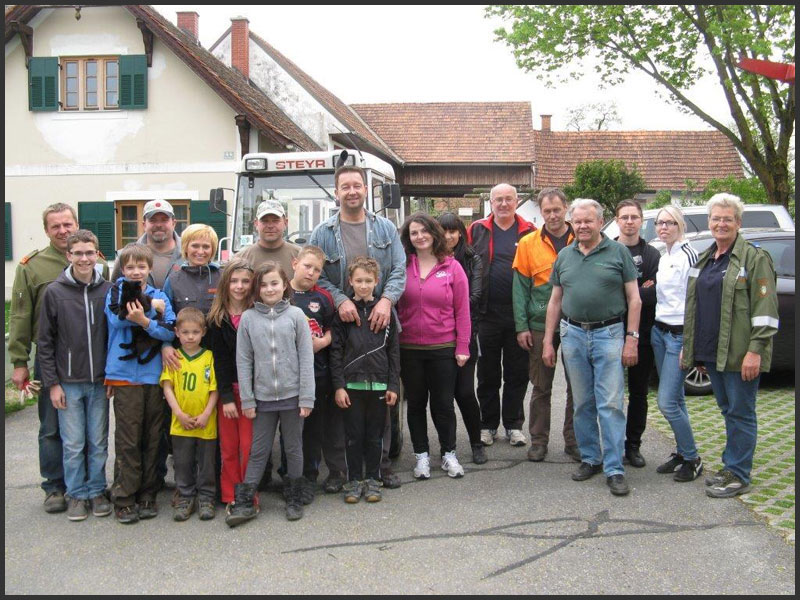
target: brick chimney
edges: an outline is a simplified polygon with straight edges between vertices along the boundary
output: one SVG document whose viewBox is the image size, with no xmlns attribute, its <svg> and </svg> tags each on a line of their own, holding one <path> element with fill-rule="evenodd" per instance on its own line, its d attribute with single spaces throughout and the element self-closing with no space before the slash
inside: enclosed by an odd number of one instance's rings
<svg viewBox="0 0 800 600">
<path fill-rule="evenodd" d="M 195 41 L 199 41 L 199 16 L 197 12 L 177 12 L 177 27 L 192 37 Z"/>
<path fill-rule="evenodd" d="M 231 36 L 231 66 L 244 75 L 244 77 L 249 79 L 249 20 L 244 17 L 236 17 L 231 19 L 232 23 Z"/>
<path fill-rule="evenodd" d="M 552 115 L 540 114 L 541 120 L 541 132 L 551 132 L 551 121 Z"/>
</svg>

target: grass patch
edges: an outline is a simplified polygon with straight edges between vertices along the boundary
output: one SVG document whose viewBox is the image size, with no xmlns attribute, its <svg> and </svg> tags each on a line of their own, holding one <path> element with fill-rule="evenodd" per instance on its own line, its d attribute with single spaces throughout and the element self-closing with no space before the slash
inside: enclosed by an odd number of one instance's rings
<svg viewBox="0 0 800 600">
<path fill-rule="evenodd" d="M 29 406 L 33 406 L 37 404 L 37 398 L 35 395 L 33 398 L 25 400 L 25 402 L 21 404 L 19 402 L 19 391 L 12 383 L 5 386 L 5 400 L 4 407 L 6 416 L 17 412 Z"/>
</svg>

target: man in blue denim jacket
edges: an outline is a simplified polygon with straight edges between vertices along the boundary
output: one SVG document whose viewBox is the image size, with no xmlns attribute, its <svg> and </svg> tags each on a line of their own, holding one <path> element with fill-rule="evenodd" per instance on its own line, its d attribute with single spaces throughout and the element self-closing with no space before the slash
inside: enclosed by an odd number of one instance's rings
<svg viewBox="0 0 800 600">
<path fill-rule="evenodd" d="M 356 308 L 350 297 L 352 293 L 347 274 L 347 265 L 358 256 L 370 256 L 378 262 L 380 269 L 380 276 L 375 292 L 381 298 L 369 315 L 370 327 L 375 333 L 389 325 L 392 309 L 404 291 L 406 279 L 406 258 L 397 229 L 392 222 L 365 209 L 365 203 L 368 191 L 366 173 L 360 167 L 346 166 L 335 170 L 335 194 L 340 206 L 340 212 L 314 228 L 308 244 L 320 247 L 326 255 L 325 266 L 317 284 L 332 295 L 340 317 L 345 322 L 360 322 Z M 387 417 L 387 426 L 384 433 L 384 451 L 381 466 L 381 477 L 385 487 L 400 487 L 400 478 L 392 473 L 388 456 L 391 437 L 390 421 Z M 326 491 L 335 491 L 329 488 L 326 484 Z"/>
</svg>

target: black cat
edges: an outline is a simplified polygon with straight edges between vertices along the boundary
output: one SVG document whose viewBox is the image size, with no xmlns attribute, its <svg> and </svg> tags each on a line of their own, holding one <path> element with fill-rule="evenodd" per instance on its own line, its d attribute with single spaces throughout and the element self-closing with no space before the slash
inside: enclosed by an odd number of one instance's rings
<svg viewBox="0 0 800 600">
<path fill-rule="evenodd" d="M 131 360 L 135 358 L 139 364 L 147 364 L 160 352 L 162 341 L 152 338 L 139 324 L 131 327 L 132 335 L 131 342 L 118 344 L 122 349 L 131 352 L 120 357 L 120 360 Z M 128 314 L 128 303 L 138 300 L 146 314 L 151 308 L 151 297 L 145 294 L 139 282 L 123 280 L 119 294 L 118 302 L 114 304 L 114 293 L 118 288 L 113 289 L 109 308 L 116 313 L 121 320 L 126 318 Z"/>
</svg>

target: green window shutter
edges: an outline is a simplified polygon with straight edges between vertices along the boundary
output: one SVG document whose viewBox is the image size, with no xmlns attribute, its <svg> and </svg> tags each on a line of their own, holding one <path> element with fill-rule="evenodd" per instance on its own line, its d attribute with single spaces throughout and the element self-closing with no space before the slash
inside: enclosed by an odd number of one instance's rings
<svg viewBox="0 0 800 600">
<path fill-rule="evenodd" d="M 13 260 L 12 245 L 11 208 L 11 204 L 5 201 L 5 236 L 4 240 L 5 244 L 5 261 Z"/>
<path fill-rule="evenodd" d="M 57 57 L 31 57 L 28 72 L 29 86 L 29 111 L 57 111 L 59 107 L 58 102 L 58 90 L 59 68 Z"/>
<path fill-rule="evenodd" d="M 120 109 L 143 109 L 147 108 L 147 85 L 148 73 L 146 55 L 124 55 L 119 57 L 120 89 Z"/>
<path fill-rule="evenodd" d="M 112 260 L 115 254 L 115 240 L 114 236 L 115 208 L 113 202 L 78 202 L 78 209 L 79 225 L 81 229 L 87 229 L 93 232 L 98 238 L 100 246 L 100 250 L 107 259 Z"/>
<path fill-rule="evenodd" d="M 190 224 L 200 223 L 207 224 L 215 230 L 219 239 L 227 236 L 227 218 L 225 213 L 210 211 L 210 202 L 207 200 L 199 200 L 190 202 Z"/>
</svg>

